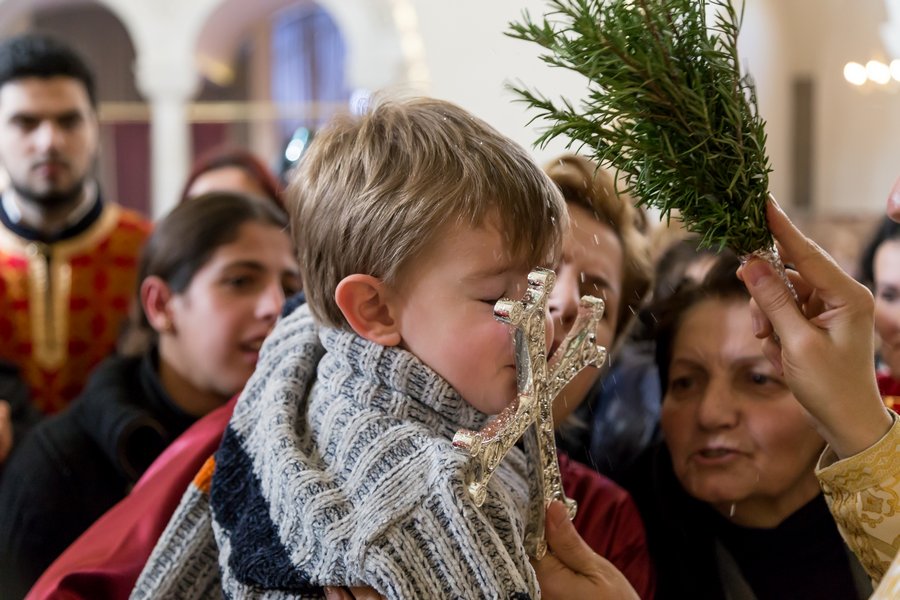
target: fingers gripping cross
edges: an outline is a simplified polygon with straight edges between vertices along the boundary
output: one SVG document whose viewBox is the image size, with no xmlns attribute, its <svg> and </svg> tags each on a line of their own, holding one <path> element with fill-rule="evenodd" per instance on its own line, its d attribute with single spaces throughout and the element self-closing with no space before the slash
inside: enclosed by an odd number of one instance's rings
<svg viewBox="0 0 900 600">
<path fill-rule="evenodd" d="M 467 490 L 478 507 L 485 499 L 488 481 L 501 460 L 531 426 L 535 427 L 537 444 L 526 444 L 529 461 L 537 461 L 537 476 L 531 487 L 531 516 L 526 534 L 526 548 L 530 556 L 540 558 L 546 553 L 546 544 L 543 537 L 545 509 L 552 500 L 560 500 L 568 506 L 570 519 L 575 516 L 576 502 L 565 497 L 561 482 L 555 444 L 552 411 L 553 400 L 581 369 L 589 365 L 600 367 L 606 360 L 606 349 L 596 345 L 595 331 L 604 309 L 603 300 L 589 296 L 582 297 L 577 318 L 567 337 L 547 362 L 545 309 L 556 278 L 554 272 L 546 269 L 536 269 L 528 275 L 528 287 L 522 300 L 501 299 L 494 306 L 495 318 L 514 327 L 517 379 L 517 397 L 498 416 L 479 431 L 459 430 L 454 437 L 453 446 L 471 456 Z"/>
</svg>

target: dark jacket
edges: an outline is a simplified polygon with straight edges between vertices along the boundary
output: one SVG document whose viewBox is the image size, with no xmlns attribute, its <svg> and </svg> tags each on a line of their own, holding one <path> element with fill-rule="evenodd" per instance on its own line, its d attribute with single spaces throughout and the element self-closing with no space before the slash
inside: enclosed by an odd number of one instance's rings
<svg viewBox="0 0 900 600">
<path fill-rule="evenodd" d="M 633 342 L 629 340 L 612 359 L 610 369 L 593 385 L 586 398 L 575 410 L 572 418 L 561 426 L 557 436 L 558 447 L 575 460 L 591 467 L 617 482 L 621 479 L 639 456 L 650 446 L 660 439 L 659 429 L 660 399 L 662 395 L 653 353 L 653 343 L 645 341 Z"/>
<path fill-rule="evenodd" d="M 661 443 L 644 452 L 621 483 L 632 494 L 645 525 L 649 549 L 657 574 L 657 598 L 663 600 L 689 598 L 699 600 L 833 598 L 847 599 L 866 598 L 871 594 L 871 585 L 861 566 L 845 546 L 821 493 L 773 529 L 758 529 L 738 526 L 706 504 L 688 495 L 677 481 L 666 446 Z"/>
<path fill-rule="evenodd" d="M 13 432 L 13 453 L 22 441 L 30 429 L 41 420 L 42 416 L 31 402 L 28 388 L 21 378 L 17 366 L 9 362 L 0 360 L 0 399 L 9 403 Z M 4 464 L 0 464 L 0 476 L 2 476 Z"/>
<path fill-rule="evenodd" d="M 157 375 L 156 352 L 132 358 L 113 357 L 101 364 L 91 377 L 83 393 L 69 409 L 45 420 L 33 428 L 7 465 L 0 487 L 0 585 L 4 598 L 21 597 L 49 564 L 94 521 L 123 497 L 161 451 L 195 420 L 174 405 L 163 389 Z"/>
</svg>

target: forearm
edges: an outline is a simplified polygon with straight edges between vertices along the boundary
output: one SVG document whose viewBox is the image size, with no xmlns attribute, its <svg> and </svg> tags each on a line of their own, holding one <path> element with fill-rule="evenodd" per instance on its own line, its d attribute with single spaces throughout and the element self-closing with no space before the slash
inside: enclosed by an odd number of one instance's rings
<svg viewBox="0 0 900 600">
<path fill-rule="evenodd" d="M 818 430 L 838 460 L 851 458 L 877 445 L 888 433 L 894 422 L 892 414 L 884 405 L 874 386 L 863 398 L 851 404 L 837 402 L 831 403 L 835 414 L 813 416 Z"/>
</svg>

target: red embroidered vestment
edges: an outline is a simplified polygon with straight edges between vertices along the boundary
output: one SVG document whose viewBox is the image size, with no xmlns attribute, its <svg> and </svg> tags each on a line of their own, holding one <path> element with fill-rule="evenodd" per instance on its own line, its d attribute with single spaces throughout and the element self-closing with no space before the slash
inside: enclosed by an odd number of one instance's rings
<svg viewBox="0 0 900 600">
<path fill-rule="evenodd" d="M 113 204 L 105 204 L 99 218 L 84 231 L 64 240 L 48 244 L 27 240 L 0 225 L 0 357 L 17 365 L 23 378 L 31 390 L 34 403 L 46 415 L 63 409 L 81 390 L 94 366 L 114 350 L 120 328 L 126 317 L 135 291 L 138 257 L 143 243 L 150 231 L 150 225 L 139 215 Z"/>
</svg>

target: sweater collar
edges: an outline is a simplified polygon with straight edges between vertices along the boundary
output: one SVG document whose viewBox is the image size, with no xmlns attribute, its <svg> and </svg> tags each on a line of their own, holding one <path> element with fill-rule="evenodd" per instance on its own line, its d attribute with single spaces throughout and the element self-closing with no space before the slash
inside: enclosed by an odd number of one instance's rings
<svg viewBox="0 0 900 600">
<path fill-rule="evenodd" d="M 320 340 L 328 355 L 334 359 L 340 368 L 350 369 L 360 380 L 374 383 L 378 389 L 367 400 L 391 411 L 391 406 L 412 401 L 429 409 L 458 428 L 479 429 L 487 422 L 488 416 L 469 405 L 449 383 L 409 351 L 396 347 L 383 346 L 370 341 L 352 332 L 322 327 L 319 332 Z"/>
</svg>

